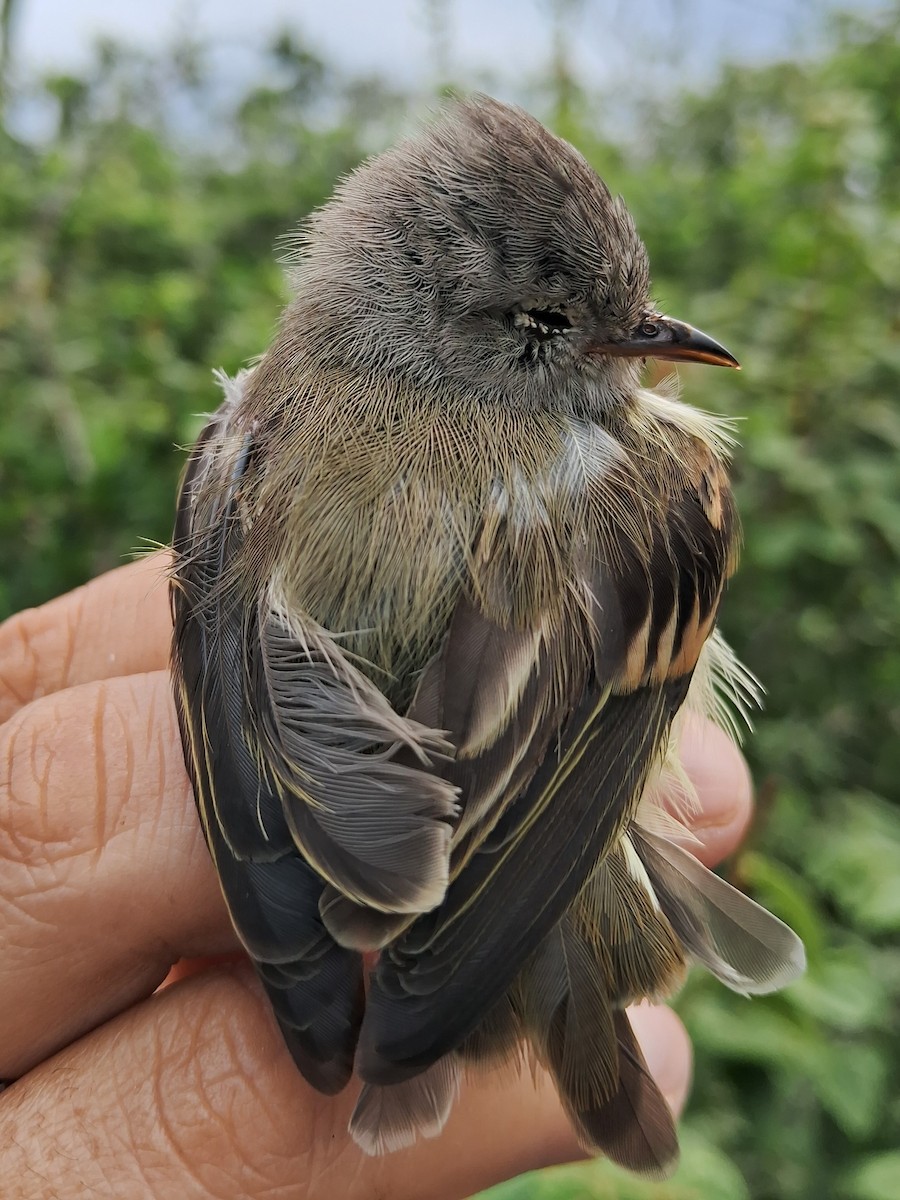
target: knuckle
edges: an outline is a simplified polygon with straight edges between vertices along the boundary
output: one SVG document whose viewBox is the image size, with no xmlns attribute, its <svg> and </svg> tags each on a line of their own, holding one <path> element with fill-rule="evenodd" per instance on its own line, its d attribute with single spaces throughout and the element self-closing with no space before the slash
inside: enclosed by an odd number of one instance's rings
<svg viewBox="0 0 900 1200">
<path fill-rule="evenodd" d="M 0 722 L 6 721 L 17 711 L 32 701 L 65 686 L 77 643 L 83 608 L 80 590 L 42 606 L 25 610 L 9 618 L 0 625 Z"/>
<path fill-rule="evenodd" d="M 30 609 L 9 618 L 0 625 L 0 721 L 6 720 L 34 695 L 37 676 L 37 653 L 34 645 L 38 610 Z"/>
<path fill-rule="evenodd" d="M 275 1145 L 280 1139 L 272 1132 L 285 1124 L 283 1113 L 267 1089 L 255 1041 L 243 1031 L 259 1026 L 258 1005 L 227 971 L 197 982 L 188 991 L 191 999 L 148 1030 L 149 1046 L 136 1047 L 141 1061 L 135 1064 L 147 1080 L 150 1102 L 133 1115 L 139 1126 L 150 1120 L 156 1138 L 164 1141 L 169 1162 L 178 1172 L 182 1194 L 227 1198 L 265 1196 L 267 1200 L 294 1194 L 299 1157 L 293 1150 L 281 1155 Z M 125 1104 L 134 1084 L 133 1070 L 124 1071 L 117 1086 Z M 138 1126 L 131 1135 L 138 1144 L 146 1141 L 148 1129 Z M 168 996 L 173 1009 L 177 997 Z"/>
<path fill-rule="evenodd" d="M 110 698 L 110 689 L 100 682 L 50 696 L 21 710 L 0 729 L 0 860 L 33 868 L 62 862 L 85 852 L 94 853 L 102 847 L 109 822 L 116 817 L 122 798 L 121 762 L 133 756 L 106 753 L 112 740 L 122 738 L 122 728 L 128 729 Z"/>
</svg>

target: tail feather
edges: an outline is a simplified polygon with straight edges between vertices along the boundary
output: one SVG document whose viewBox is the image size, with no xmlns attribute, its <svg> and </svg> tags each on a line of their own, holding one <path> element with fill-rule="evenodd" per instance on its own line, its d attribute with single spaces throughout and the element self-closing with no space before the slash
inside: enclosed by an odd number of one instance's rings
<svg viewBox="0 0 900 1200">
<path fill-rule="evenodd" d="M 683 982 L 686 966 L 682 946 L 660 905 L 647 872 L 627 833 L 619 845 L 609 853 L 583 890 L 571 911 L 571 918 L 580 937 L 604 971 L 607 993 L 613 1006 L 619 1009 L 646 999 L 664 999 L 674 994 Z"/>
<path fill-rule="evenodd" d="M 613 1095 L 618 1085 L 618 1069 L 610 999 L 604 965 L 581 935 L 569 916 L 544 941 L 520 978 L 517 990 L 522 1023 L 539 1059 L 551 1072 L 564 1102 L 574 1110 L 603 1102 Z"/>
<path fill-rule="evenodd" d="M 493 1068 L 521 1056 L 523 1040 L 531 1044 L 535 1057 L 550 1073 L 582 1145 L 647 1178 L 667 1178 L 678 1161 L 678 1143 L 674 1119 L 645 1062 L 624 1007 L 646 996 L 669 996 L 683 980 L 686 953 L 702 963 L 731 988 L 747 993 L 771 991 L 792 981 L 803 969 L 803 946 L 787 926 L 713 874 L 675 843 L 634 825 L 619 846 L 612 849 L 571 908 L 534 953 L 510 989 L 458 1048 L 418 1075 L 389 1086 L 365 1085 L 351 1121 L 352 1136 L 367 1153 L 381 1154 L 407 1146 L 418 1136 L 435 1136 L 443 1126 L 456 1095 L 460 1062 Z"/>
<path fill-rule="evenodd" d="M 674 1171 L 679 1155 L 677 1132 L 671 1110 L 651 1076 L 625 1012 L 617 1011 L 613 1015 L 617 1046 L 619 1083 L 616 1092 L 606 1101 L 591 1107 L 572 1108 L 567 1104 L 581 1139 L 588 1148 L 598 1149 L 618 1165 L 651 1178 L 664 1179 Z"/>
<path fill-rule="evenodd" d="M 350 1121 L 349 1130 L 356 1144 L 366 1153 L 373 1156 L 392 1152 L 411 1146 L 418 1137 L 433 1138 L 442 1131 L 459 1091 L 460 1074 L 458 1057 L 452 1054 L 443 1057 L 421 1074 L 404 1082 L 385 1086 L 364 1084 Z"/>
<path fill-rule="evenodd" d="M 651 1178 L 668 1176 L 678 1157 L 677 1136 L 671 1112 L 649 1073 L 625 1013 L 613 1001 L 609 990 L 616 973 L 610 971 L 609 955 L 598 954 L 596 944 L 584 936 L 584 929 L 569 915 L 546 941 L 517 984 L 523 1025 L 539 1059 L 550 1072 L 581 1143 L 590 1151 L 603 1153 L 618 1164 Z"/>
<path fill-rule="evenodd" d="M 458 1052 L 467 1066 L 482 1067 L 496 1071 L 498 1067 L 508 1063 L 516 1067 L 522 1064 L 524 1035 L 519 1014 L 516 1010 L 511 995 L 507 994 L 487 1012 L 475 1030 L 463 1041 Z"/>
<path fill-rule="evenodd" d="M 660 905 L 686 950 L 731 990 L 747 995 L 769 994 L 794 982 L 805 970 L 805 952 L 802 942 L 787 925 L 702 865 L 697 859 L 679 846 L 647 830 L 633 827 L 632 835 L 636 849 L 647 870 Z"/>
</svg>

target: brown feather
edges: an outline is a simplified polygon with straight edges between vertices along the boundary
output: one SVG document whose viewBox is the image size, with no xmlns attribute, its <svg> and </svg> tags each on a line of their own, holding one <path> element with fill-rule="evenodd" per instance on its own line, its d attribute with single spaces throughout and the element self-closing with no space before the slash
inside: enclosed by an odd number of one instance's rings
<svg viewBox="0 0 900 1200">
<path fill-rule="evenodd" d="M 651 1178 L 662 1179 L 671 1175 L 678 1162 L 678 1140 L 672 1113 L 650 1073 L 625 1012 L 617 1012 L 613 1017 L 618 1047 L 619 1083 L 616 1093 L 606 1102 L 591 1108 L 581 1108 L 573 1112 L 575 1127 L 587 1149 L 602 1151 L 616 1164 Z"/>
<path fill-rule="evenodd" d="M 655 688 L 623 697 L 598 698 L 589 692 L 564 727 L 558 755 L 547 756 L 523 796 L 511 807 L 451 886 L 443 904 L 433 913 L 421 918 L 393 945 L 384 949 L 371 982 L 356 1068 L 367 1081 L 385 1083 L 409 1077 L 455 1047 L 475 1029 L 482 1013 L 498 1001 L 524 964 L 532 947 L 550 933 L 629 820 L 643 785 L 687 688 L 686 680 L 667 690 Z M 555 815 L 552 823 L 537 819 L 552 806 Z M 565 803 L 555 803 L 564 784 Z M 484 961 L 491 963 L 489 974 L 480 969 Z"/>
</svg>

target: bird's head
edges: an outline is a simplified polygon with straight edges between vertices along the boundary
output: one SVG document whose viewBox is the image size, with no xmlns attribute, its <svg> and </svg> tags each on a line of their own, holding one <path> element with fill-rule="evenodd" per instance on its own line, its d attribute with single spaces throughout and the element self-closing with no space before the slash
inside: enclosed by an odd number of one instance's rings
<svg viewBox="0 0 900 1200">
<path fill-rule="evenodd" d="M 522 110 L 483 96 L 451 105 L 432 126 L 361 166 L 340 185 L 333 199 L 310 219 L 290 266 L 296 297 L 286 321 L 303 323 L 303 335 L 330 364 L 405 376 L 431 392 L 445 388 L 489 402 L 524 407 L 549 406 L 602 412 L 634 392 L 644 357 L 682 359 L 737 366 L 731 355 L 710 338 L 657 312 L 650 298 L 648 257 L 628 212 L 578 152 Z"/>
</svg>

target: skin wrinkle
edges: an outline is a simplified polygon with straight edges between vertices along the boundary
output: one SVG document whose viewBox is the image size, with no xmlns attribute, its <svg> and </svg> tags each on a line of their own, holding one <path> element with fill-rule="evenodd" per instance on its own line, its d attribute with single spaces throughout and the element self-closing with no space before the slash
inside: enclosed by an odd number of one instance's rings
<svg viewBox="0 0 900 1200">
<path fill-rule="evenodd" d="M 151 810 L 135 805 L 131 796 L 135 788 L 134 747 L 129 732 L 130 713 L 122 709 L 103 681 L 85 687 L 97 692 L 82 705 L 69 704 L 65 709 L 55 702 L 49 711 L 23 710 L 22 717 L 9 723 L 0 736 L 6 736 L 7 803 L 0 810 L 0 827 L 18 853 L 13 857 L 25 865 L 34 858 L 38 865 L 49 865 L 108 849 L 120 832 L 130 831 L 125 816 L 130 809 L 142 815 Z M 59 762 L 59 753 L 46 738 L 46 728 L 55 726 L 66 732 L 66 727 L 84 721 L 80 715 L 88 702 L 92 712 L 91 725 L 98 749 L 94 756 L 94 785 L 91 795 L 95 808 L 91 825 L 77 820 L 72 808 L 68 758 L 80 752 L 80 730 L 77 745 L 66 746 Z M 158 773 L 141 776 L 141 792 L 160 794 L 169 784 L 165 760 L 157 754 Z M 19 745 L 22 738 L 27 738 L 30 776 L 20 781 L 20 764 L 25 752 Z M 130 704 L 137 709 L 138 696 L 128 684 Z M 54 765 L 66 776 L 65 781 L 54 777 Z"/>
<path fill-rule="evenodd" d="M 4 842 L 7 842 L 20 854 L 20 833 L 18 823 L 13 816 L 15 803 L 14 770 L 17 759 L 17 741 L 22 731 L 22 723 L 20 722 L 11 729 L 4 729 L 5 753 L 3 757 L 3 780 L 0 786 L 0 851 L 4 851 Z"/>
<path fill-rule="evenodd" d="M 5 936 L 3 944 L 6 952 L 16 948 L 30 952 L 28 965 L 32 967 L 57 963 L 59 958 L 59 949 L 48 947 L 42 960 L 35 963 L 33 949 L 33 935 L 35 929 L 46 931 L 58 940 L 60 924 L 54 917 L 43 918 L 23 905 L 22 900 L 32 895 L 42 900 L 59 892 L 63 893 L 61 902 L 66 903 L 66 893 L 71 897 L 75 896 L 78 890 L 69 879 L 54 881 L 51 886 L 42 882 L 41 887 L 33 886 L 30 892 L 25 888 L 16 889 L 16 900 L 9 896 L 0 896 L 0 902 L 7 902 L 16 916 L 16 922 L 27 922 L 31 936 L 31 941 L 27 941 L 23 938 L 18 944 L 12 936 Z"/>
<path fill-rule="evenodd" d="M 116 1055 L 110 1055 L 112 1070 L 112 1089 L 116 1097 L 116 1105 L 124 1118 L 118 1127 L 122 1129 L 120 1162 L 127 1161 L 143 1182 L 148 1196 L 157 1194 L 155 1183 L 160 1170 L 167 1172 L 173 1159 L 190 1174 L 190 1163 L 180 1159 L 178 1142 L 170 1137 L 161 1094 L 156 1096 L 162 1080 L 162 1065 L 167 1058 L 161 1048 L 162 1036 L 169 1033 L 157 1024 L 142 1025 L 139 1036 L 128 1043 L 123 1040 L 124 1052 L 121 1063 Z M 139 1089 L 134 1088 L 135 1078 L 142 1080 Z"/>
<path fill-rule="evenodd" d="M 324 1105 L 305 1105 L 304 1144 L 299 1147 L 295 1144 L 278 1154 L 273 1146 L 271 1153 L 274 1165 L 282 1161 L 291 1176 L 304 1182 L 303 1194 L 329 1196 L 332 1190 L 331 1182 L 341 1170 L 341 1163 L 350 1156 L 352 1175 L 364 1174 L 371 1162 L 359 1154 L 349 1138 L 341 1137 L 336 1154 L 334 1146 L 336 1132 L 343 1134 L 351 1111 L 350 1097 L 345 1094 Z M 231 970 L 231 979 L 255 1010 L 257 1018 L 264 1021 L 268 1039 L 280 1051 L 280 1036 L 273 1017 L 247 964 L 243 963 Z M 265 1127 L 276 1128 L 282 1116 L 275 1107 L 274 1099 L 269 1099 L 265 1108 Z M 257 1090 L 251 1056 L 241 1067 L 240 1079 Z M 279 1059 L 287 1071 L 294 1069 L 282 1054 Z M 297 1160 L 298 1151 L 302 1164 L 298 1169 Z M 320 1194 L 316 1190 L 320 1183 L 324 1186 Z M 228 1026 L 233 1031 L 238 1026 Z M 249 1023 L 240 1030 L 250 1027 Z"/>
<path fill-rule="evenodd" d="M 29 748 L 33 776 L 37 783 L 38 809 L 42 822 L 49 827 L 49 818 L 48 805 L 50 790 L 50 781 L 57 755 L 53 747 L 38 741 L 37 736 L 32 736 Z M 43 749 L 43 759 L 39 768 L 37 765 L 37 760 Z"/>
<path fill-rule="evenodd" d="M 66 607 L 66 628 L 68 636 L 65 642 L 60 670 L 60 688 L 65 689 L 68 685 L 79 634 L 84 612 L 84 591 L 79 591 L 75 597 L 73 608 Z"/>
<path fill-rule="evenodd" d="M 160 712 L 160 695 L 158 689 L 153 689 L 148 702 L 144 706 L 144 723 L 141 727 L 145 733 L 148 751 L 144 756 L 144 762 L 155 761 L 160 792 L 174 792 L 180 782 L 186 798 L 184 812 L 190 824 L 173 826 L 168 819 L 172 812 L 159 805 L 152 805 L 145 809 L 148 827 L 145 836 L 150 844 L 158 845 L 164 840 L 174 854 L 183 851 L 186 829 L 193 829 L 193 800 L 190 786 L 177 755 L 173 758 L 171 742 L 174 722 L 174 716 L 166 694 L 164 695 L 165 717 Z M 128 739 L 129 761 L 134 759 L 134 739 Z M 139 707 L 137 693 L 135 693 L 136 707 Z"/>
<path fill-rule="evenodd" d="M 7 743 L 4 792 L 8 794 L 6 829 L 13 842 L 23 839 L 42 852 L 43 861 L 48 861 L 46 853 L 49 847 L 60 848 L 59 858 L 65 858 L 65 851 L 78 851 L 78 839 L 91 834 L 91 825 L 79 827 L 75 822 L 60 822 L 49 808 L 56 771 L 64 754 L 46 735 L 47 728 L 57 728 L 61 741 L 71 730 L 73 715 L 55 698 L 47 698 L 39 715 L 30 704 L 0 730 L 0 735 Z M 79 709 L 77 740 L 79 751 L 83 743 L 84 707 Z M 27 848 L 23 846 L 22 862 L 26 861 Z"/>
<path fill-rule="evenodd" d="M 130 796 L 134 790 L 135 782 L 135 759 L 133 741 L 129 734 L 128 726 L 123 714 L 117 711 L 117 715 L 121 723 L 121 744 L 123 751 L 123 771 L 122 796 Z M 154 701 L 152 696 L 147 718 L 152 720 L 154 710 Z M 158 777 L 162 782 L 165 778 L 165 772 L 159 768 Z M 119 821 L 115 823 L 114 828 L 122 824 L 123 819 L 120 815 Z"/>
<path fill-rule="evenodd" d="M 16 852 L 11 858 L 25 866 L 41 859 L 46 860 L 45 849 L 50 842 L 45 804 L 47 785 L 56 756 L 56 749 L 46 741 L 27 719 L 12 721 L 0 731 L 0 737 L 6 741 L 6 753 L 4 757 L 4 779 L 0 787 L 0 832 Z M 30 796 L 30 791 L 36 791 L 36 802 L 23 802 L 21 796 Z M 21 776 L 25 761 L 30 774 L 24 780 Z"/>
<path fill-rule="evenodd" d="M 249 1105 L 245 1096 L 228 1087 L 237 1079 L 245 1090 L 249 1091 L 253 1103 L 265 1116 L 265 1120 L 271 1124 L 276 1118 L 265 1088 L 260 1086 L 251 1065 L 247 1070 L 241 1060 L 246 1057 L 243 1053 L 233 1025 L 226 1023 L 220 1045 L 228 1056 L 230 1068 L 205 1078 L 196 1070 L 198 1092 L 202 1095 L 207 1111 L 226 1132 L 238 1152 L 235 1157 L 240 1166 L 238 1173 L 232 1170 L 228 1173 L 239 1187 L 219 1194 L 225 1197 L 250 1191 L 254 1196 L 265 1194 L 272 1185 L 266 1179 L 262 1165 L 253 1163 L 252 1156 L 241 1152 L 239 1130 Z M 220 1164 L 210 1163 L 212 1167 L 223 1169 Z"/>
<path fill-rule="evenodd" d="M 0 624 L 0 724 L 29 702 L 66 688 L 98 679 L 137 675 L 162 668 L 166 663 L 166 644 L 171 628 L 166 592 L 169 553 L 161 550 L 110 572 L 47 604 L 15 615 Z M 116 624 L 115 640 L 110 642 L 110 616 L 114 611 Z M 68 613 L 71 605 L 79 606 L 79 617 L 74 624 Z M 62 681 L 59 663 L 66 660 L 66 679 Z"/>
<path fill-rule="evenodd" d="M 0 721 L 5 721 L 20 706 L 35 694 L 35 682 L 37 675 L 37 658 L 28 629 L 28 619 L 39 610 L 31 609 L 4 622 L 0 627 Z M 11 673 L 10 668 L 20 673 L 19 682 Z M 11 705 L 8 698 L 11 694 L 15 703 Z"/>
<path fill-rule="evenodd" d="M 0 691 L 0 720 L 6 720 L 19 707 L 50 692 L 65 689 L 78 643 L 83 606 L 78 592 L 72 594 L 73 612 L 67 605 L 62 622 L 54 622 L 53 602 L 41 607 L 29 609 L 10 618 L 0 626 L 0 664 L 7 660 L 13 670 L 0 671 L 3 689 L 14 698 L 13 704 Z M 43 653 L 43 646 L 52 640 L 61 625 L 64 637 L 52 647 L 52 655 Z M 45 680 L 41 680 L 40 664 L 46 660 L 53 673 Z"/>
<path fill-rule="evenodd" d="M 184 1047 L 178 1046 L 174 1064 L 189 1075 L 190 1088 L 174 1091 L 178 1107 L 188 1110 L 189 1120 L 179 1120 L 201 1143 L 178 1151 L 191 1157 L 190 1172 L 205 1196 L 255 1196 L 271 1193 L 273 1185 L 263 1175 L 261 1165 L 252 1161 L 259 1144 L 255 1138 L 246 1146 L 242 1145 L 241 1130 L 249 1113 L 253 1113 L 253 1124 L 262 1127 L 275 1127 L 280 1115 L 268 1104 L 258 1105 L 261 1095 L 255 1079 L 258 1069 L 246 1052 L 246 1036 L 243 1031 L 252 1023 L 241 1018 L 242 1001 L 235 1004 L 236 1021 L 223 1020 L 216 1004 L 216 993 L 210 988 Z M 214 1145 L 223 1136 L 231 1149 L 236 1168 L 231 1167 Z M 160 1112 L 167 1106 L 162 1088 L 155 1091 Z M 173 1113 L 169 1126 L 174 1129 L 179 1125 L 178 1113 Z M 225 1171 L 227 1180 L 216 1180 L 215 1175 Z M 307 1173 L 300 1168 L 297 1179 L 307 1179 Z M 171 1037 L 179 1032 L 177 1025 L 167 1031 Z M 240 983 L 239 975 L 233 973 L 230 982 Z M 197 1113 L 206 1114 L 207 1121 L 197 1118 Z M 236 1186 L 229 1189 L 229 1178 Z M 297 1171 L 296 1159 L 292 1170 Z"/>
<path fill-rule="evenodd" d="M 106 754 L 105 719 L 108 714 L 107 705 L 108 692 L 105 683 L 99 681 L 96 687 L 95 706 L 93 716 L 93 728 L 94 738 L 92 747 L 94 760 L 95 792 L 94 797 L 94 814 L 97 858 L 101 854 L 107 840 L 105 836 L 106 828 L 108 781 L 105 766 Z"/>
<path fill-rule="evenodd" d="M 200 1190 L 204 1187 L 194 1155 L 184 1149 L 176 1132 L 180 1127 L 177 1118 L 169 1120 L 163 1084 L 165 1071 L 164 1066 L 171 1051 L 171 1046 L 167 1047 L 168 1055 L 161 1051 L 161 1030 L 158 1023 L 152 1028 L 153 1042 L 151 1053 L 151 1068 L 148 1074 L 155 1118 L 155 1131 L 163 1138 L 170 1157 L 180 1164 L 184 1176 L 195 1183 Z M 189 1055 L 193 1052 L 199 1029 L 198 1025 L 187 1040 L 185 1048 Z M 198 1096 L 196 1087 L 193 1091 L 195 1097 L 202 1101 L 202 1093 Z M 185 1098 L 183 1093 L 176 1098 L 183 1104 Z M 139 1163 L 139 1155 L 134 1155 L 135 1162 Z M 191 1073 L 196 1078 L 197 1070 Z M 148 1186 L 152 1181 L 147 1177 Z"/>
<path fill-rule="evenodd" d="M 30 1055 L 46 1053 L 156 987 L 176 959 L 202 949 L 192 943 L 191 924 L 203 915 L 200 937 L 203 949 L 217 942 L 222 950 L 233 946 L 194 815 L 176 737 L 167 680 L 162 671 L 151 689 L 144 678 L 87 686 L 29 706 L 3 733 L 14 742 L 13 790 L 0 809 L 0 845 L 7 840 L 7 828 L 15 833 L 3 853 L 16 907 L 3 913 L 4 929 L 27 932 L 3 938 L 9 944 L 22 943 L 14 975 L 8 962 L 5 980 L 0 972 L 0 1006 L 16 1013 L 15 1037 Z M 110 738 L 106 722 L 95 723 L 115 766 L 98 751 L 97 770 L 102 773 L 108 819 L 76 821 L 81 791 L 94 804 L 94 773 L 80 784 L 71 782 L 70 749 L 62 745 L 56 770 L 36 783 L 23 760 L 30 746 L 48 743 L 47 729 L 72 730 L 71 712 L 84 713 L 83 697 L 95 689 L 105 698 L 104 711 L 121 725 Z M 156 877 L 168 878 L 162 864 L 186 859 L 199 878 L 211 880 L 196 913 L 176 900 L 164 906 L 148 903 Z M 141 775 L 129 774 L 116 747 L 129 730 L 139 730 L 149 708 L 158 754 L 140 755 Z M 29 992 L 41 992 L 59 972 L 69 985 L 49 992 L 43 1015 L 22 1001 Z M 0 1073 L 15 1076 L 32 1064 L 6 1041 Z M 79 918 L 91 932 L 60 955 L 60 931 Z M 160 865 L 135 894 L 135 861 L 147 861 L 144 847 L 153 847 L 152 860 Z M 118 916 L 111 933 L 107 915 L 113 909 Z M 134 745 L 128 749 L 133 762 L 137 757 Z M 54 954 L 39 952 L 52 944 Z M 181 796 L 178 806 L 167 798 Z"/>
<path fill-rule="evenodd" d="M 7 1138 L 7 1145 L 14 1147 L 18 1152 L 17 1156 L 18 1161 L 12 1164 L 13 1169 L 6 1172 L 8 1180 L 14 1179 L 18 1182 L 25 1180 L 27 1175 L 37 1176 L 41 1181 L 42 1189 L 41 1196 L 56 1197 L 60 1195 L 53 1186 L 50 1177 L 28 1160 L 28 1149 L 24 1139 L 13 1135 Z M 42 1134 L 48 1123 L 47 1114 L 39 1107 L 32 1105 L 31 1121 L 23 1122 L 23 1126 L 29 1130 L 29 1140 L 33 1140 L 36 1134 Z M 7 1103 L 12 1092 L 7 1092 Z M 0 1176 L 0 1185 L 3 1181 Z"/>
</svg>

